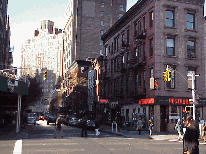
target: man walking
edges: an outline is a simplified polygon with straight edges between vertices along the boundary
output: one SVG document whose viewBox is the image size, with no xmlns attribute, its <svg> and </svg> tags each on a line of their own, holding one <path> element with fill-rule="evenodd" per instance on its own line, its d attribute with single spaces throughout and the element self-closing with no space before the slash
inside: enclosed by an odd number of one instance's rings
<svg viewBox="0 0 206 154">
<path fill-rule="evenodd" d="M 175 126 L 175 128 L 177 131 L 179 135 L 178 139 L 181 140 L 179 139 L 183 139 L 182 133 L 182 129 L 181 120 L 179 118 L 178 121 Z"/>
<path fill-rule="evenodd" d="M 56 127 L 54 137 L 55 139 L 57 137 L 57 133 L 61 133 L 60 134 L 62 138 L 63 136 L 61 128 L 61 122 L 62 124 L 61 119 L 59 116 L 56 121 Z"/>
<path fill-rule="evenodd" d="M 139 118 L 137 122 L 137 130 L 139 135 L 141 135 L 142 123 L 141 119 Z"/>
<path fill-rule="evenodd" d="M 87 115 L 85 111 L 84 116 L 82 120 L 82 126 L 81 137 L 87 137 Z"/>
<path fill-rule="evenodd" d="M 99 131 L 100 125 L 100 117 L 99 114 L 95 120 L 95 129 L 96 135 L 97 137 L 100 133 Z"/>
</svg>

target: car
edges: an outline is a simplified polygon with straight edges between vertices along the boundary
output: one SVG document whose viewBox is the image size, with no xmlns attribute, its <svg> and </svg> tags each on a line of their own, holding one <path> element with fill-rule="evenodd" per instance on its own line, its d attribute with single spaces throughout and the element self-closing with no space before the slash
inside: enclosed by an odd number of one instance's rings
<svg viewBox="0 0 206 154">
<path fill-rule="evenodd" d="M 28 118 L 27 116 L 27 124 L 31 124 L 36 125 L 36 117 L 29 116 Z"/>
<path fill-rule="evenodd" d="M 76 126 L 80 128 L 81 126 L 82 128 L 82 118 L 78 119 L 78 121 L 76 122 Z"/>
<path fill-rule="evenodd" d="M 44 116 L 40 116 L 39 115 L 38 120 L 40 120 L 44 121 Z"/>
<path fill-rule="evenodd" d="M 50 115 L 47 120 L 47 125 L 49 125 L 49 123 L 55 123 L 56 126 L 56 121 L 57 117 L 55 116 Z"/>
<path fill-rule="evenodd" d="M 69 121 L 69 125 L 75 126 L 76 125 L 78 120 L 80 119 L 78 118 L 71 118 Z"/>
<path fill-rule="evenodd" d="M 95 127 L 95 120 L 87 120 L 87 128 L 89 129 L 93 129 L 94 131 Z"/>
</svg>

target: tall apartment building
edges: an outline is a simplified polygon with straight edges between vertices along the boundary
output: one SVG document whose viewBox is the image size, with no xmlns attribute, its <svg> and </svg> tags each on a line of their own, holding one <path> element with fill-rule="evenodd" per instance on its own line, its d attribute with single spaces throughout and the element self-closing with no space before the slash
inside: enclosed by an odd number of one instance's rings
<svg viewBox="0 0 206 154">
<path fill-rule="evenodd" d="M 1 8 L 0 17 L 0 69 L 7 69 L 12 67 L 13 61 L 12 53 L 10 49 L 10 31 L 9 18 L 7 14 L 8 0 L 0 0 L 0 10 Z"/>
<path fill-rule="evenodd" d="M 109 29 L 115 22 L 121 18 L 126 11 L 126 0 L 73 0 L 69 0 L 68 5 L 65 12 L 67 18 L 66 20 L 66 24 L 64 28 L 64 32 L 65 36 L 64 38 L 63 69 L 63 83 L 67 83 L 69 73 L 67 68 L 76 60 L 85 60 L 88 58 L 97 58 L 101 54 L 103 54 L 103 43 L 101 40 L 101 35 Z M 65 93 L 68 89 L 63 88 L 61 93 Z"/>
<path fill-rule="evenodd" d="M 184 106 L 191 105 L 190 100 L 192 98 L 191 85 L 192 76 L 187 76 L 192 73 L 201 75 L 195 78 L 195 92 L 197 97 L 196 114 L 196 118 L 206 118 L 206 107 L 204 102 L 206 101 L 205 88 L 205 64 L 204 41 L 204 21 L 203 12 L 204 0 L 195 1 L 185 0 L 178 0 L 174 1 L 166 0 L 146 0 L 139 1 L 128 11 L 124 14 L 122 18 L 113 25 L 102 37 L 104 44 L 104 56 L 102 72 L 102 81 L 101 86 L 103 90 L 101 95 L 104 99 L 108 99 L 110 103 L 112 117 L 123 116 L 125 121 L 133 121 L 136 114 L 144 114 L 146 117 L 143 128 L 147 128 L 147 121 L 151 118 L 154 123 L 154 131 L 174 131 L 174 126 L 178 118 L 185 118 L 186 114 L 184 110 Z M 168 67 L 171 71 L 171 82 L 163 82 L 163 73 Z"/>
<path fill-rule="evenodd" d="M 21 76 L 27 75 L 28 74 L 31 76 L 39 76 L 39 81 L 42 82 L 43 97 L 42 100 L 47 99 L 51 101 L 52 97 L 52 93 L 53 91 L 56 87 L 57 81 L 61 75 L 62 73 L 62 64 L 63 42 L 63 34 L 61 29 L 54 28 L 54 22 L 53 22 L 49 20 L 44 20 L 42 21 L 41 22 L 40 28 L 39 30 L 35 30 L 34 35 L 34 37 L 30 39 L 25 41 L 25 43 L 22 47 L 21 60 L 21 67 L 26 68 L 21 70 Z M 43 81 L 43 75 L 44 71 L 47 71 L 47 80 Z"/>
</svg>

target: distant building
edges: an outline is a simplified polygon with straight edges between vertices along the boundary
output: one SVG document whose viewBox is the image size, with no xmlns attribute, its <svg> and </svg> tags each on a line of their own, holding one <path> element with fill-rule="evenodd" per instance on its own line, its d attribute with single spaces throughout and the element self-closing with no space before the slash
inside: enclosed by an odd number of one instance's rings
<svg viewBox="0 0 206 154">
<path fill-rule="evenodd" d="M 22 76 L 28 75 L 33 77 L 38 76 L 39 81 L 42 82 L 42 89 L 44 94 L 42 100 L 47 99 L 52 100 L 53 90 L 55 90 L 58 80 L 62 73 L 62 64 L 63 42 L 63 37 L 64 35 L 61 29 L 58 29 L 54 27 L 54 22 L 53 22 L 49 20 L 45 20 L 41 21 L 40 29 L 39 30 L 35 30 L 34 35 L 34 37 L 30 39 L 25 41 L 26 42 L 22 45 L 21 62 L 21 67 L 26 68 L 28 68 L 20 70 L 21 77 Z M 43 75 L 46 70 L 47 72 L 47 80 L 43 81 Z"/>
</svg>

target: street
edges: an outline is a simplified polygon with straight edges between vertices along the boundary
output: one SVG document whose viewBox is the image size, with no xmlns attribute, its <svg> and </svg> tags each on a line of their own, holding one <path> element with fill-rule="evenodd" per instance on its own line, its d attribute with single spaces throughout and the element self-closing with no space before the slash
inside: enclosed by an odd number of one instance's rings
<svg viewBox="0 0 206 154">
<path fill-rule="evenodd" d="M 11 153 L 15 154 L 14 147 L 17 142 L 21 144 L 21 145 L 18 144 L 16 149 L 23 154 L 66 154 L 70 153 L 79 154 L 87 153 L 96 154 L 96 153 L 103 154 L 124 154 L 128 153 L 149 154 L 161 154 L 182 153 L 182 142 L 172 142 L 160 140 L 151 140 L 135 137 L 137 138 L 129 138 L 118 136 L 104 132 L 101 132 L 98 138 L 95 135 L 95 131 L 91 130 L 88 130 L 88 137 L 81 137 L 81 128 L 75 128 L 77 127 L 62 125 L 63 134 L 64 134 L 62 139 L 59 133 L 55 139 L 54 136 L 55 124 L 46 125 L 46 121 L 38 121 L 38 125 L 27 125 L 25 129 L 23 129 L 21 135 L 17 134 L 12 137 L 10 132 L 10 138 L 7 132 L 9 138 L 5 141 L 5 136 L 1 138 L 0 142 L 0 146 L 1 154 Z M 206 146 L 203 144 L 201 144 L 199 150 L 200 148 L 200 154 L 206 154 Z"/>
</svg>

